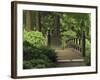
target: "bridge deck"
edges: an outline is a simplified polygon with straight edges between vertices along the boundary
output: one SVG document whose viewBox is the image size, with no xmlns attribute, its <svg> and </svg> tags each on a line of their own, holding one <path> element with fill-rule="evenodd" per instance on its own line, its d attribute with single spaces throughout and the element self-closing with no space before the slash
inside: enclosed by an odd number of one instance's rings
<svg viewBox="0 0 100 80">
<path fill-rule="evenodd" d="M 80 66 L 85 65 L 84 60 L 84 59 L 79 51 L 76 50 L 72 48 L 65 48 L 67 49 L 62 50 L 64 49 L 56 49 L 58 62 L 58 66 L 62 67 L 60 66 L 64 67 L 75 66 Z"/>
<path fill-rule="evenodd" d="M 67 49 L 62 50 L 64 49 L 56 49 L 57 55 L 59 60 L 60 59 L 64 59 L 62 60 L 67 59 L 69 60 L 70 58 L 70 60 L 75 59 L 83 59 L 83 58 L 80 52 L 72 48 L 65 48 Z"/>
</svg>

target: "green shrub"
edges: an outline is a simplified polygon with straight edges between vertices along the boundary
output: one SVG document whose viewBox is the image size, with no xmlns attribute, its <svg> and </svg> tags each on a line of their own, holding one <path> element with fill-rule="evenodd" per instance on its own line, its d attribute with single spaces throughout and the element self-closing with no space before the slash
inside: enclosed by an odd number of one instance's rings
<svg viewBox="0 0 100 80">
<path fill-rule="evenodd" d="M 23 48 L 24 46 L 23 51 L 23 59 L 24 63 L 23 61 L 23 67 L 24 69 L 39 68 L 44 68 L 45 67 L 46 68 L 56 66 L 55 63 L 56 65 L 57 57 L 55 51 L 53 49 L 46 47 L 38 47 L 40 48 L 35 47 L 28 42 L 26 41 L 24 41 L 23 44 L 24 45 Z"/>
<path fill-rule="evenodd" d="M 24 65 L 23 68 L 26 69 L 39 68 L 49 68 L 55 66 L 54 62 L 53 64 L 48 58 L 46 59 L 33 59 L 28 61 L 24 61 L 23 64 Z"/>
<path fill-rule="evenodd" d="M 24 41 L 23 44 L 23 60 L 29 60 L 33 59 L 33 52 L 34 54 L 38 53 L 38 49 L 39 48 L 35 47 L 28 42 L 26 41 Z"/>
<path fill-rule="evenodd" d="M 87 38 L 86 40 L 86 52 L 85 59 L 86 65 L 89 65 L 87 66 L 91 65 L 91 44 L 89 40 Z"/>
<path fill-rule="evenodd" d="M 70 38 L 75 38 L 76 37 L 76 33 L 74 31 L 70 30 L 69 31 L 65 31 L 61 32 L 61 36 L 65 36 L 67 38 L 72 39 Z"/>
<path fill-rule="evenodd" d="M 31 31 L 29 32 L 24 30 L 24 41 L 26 41 L 30 43 L 32 45 L 36 47 L 40 47 L 45 46 L 46 42 L 45 44 L 45 38 L 44 38 L 42 33 L 38 31 Z"/>
<path fill-rule="evenodd" d="M 54 50 L 54 49 L 47 47 L 42 47 L 41 50 L 41 54 L 43 54 L 47 56 L 48 56 L 49 59 L 53 62 L 57 62 L 57 54 Z"/>
<path fill-rule="evenodd" d="M 33 68 L 33 66 L 31 62 L 32 61 L 27 60 L 29 61 L 25 61 L 24 59 L 23 64 L 23 69 L 29 69 Z"/>
</svg>

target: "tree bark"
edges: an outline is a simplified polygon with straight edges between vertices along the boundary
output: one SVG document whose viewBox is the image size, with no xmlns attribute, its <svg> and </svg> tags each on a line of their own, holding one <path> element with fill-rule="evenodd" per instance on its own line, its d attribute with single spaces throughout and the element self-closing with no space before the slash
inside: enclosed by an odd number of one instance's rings
<svg viewBox="0 0 100 80">
<path fill-rule="evenodd" d="M 60 33 L 60 17 L 57 15 L 55 15 L 55 31 L 57 35 L 58 37 Z"/>
<path fill-rule="evenodd" d="M 41 17 L 40 12 L 36 12 L 36 27 L 38 28 L 35 28 L 39 31 L 41 31 Z"/>
<path fill-rule="evenodd" d="M 32 12 L 31 11 L 27 11 L 26 14 L 26 26 L 28 31 L 31 31 L 32 29 Z"/>
</svg>

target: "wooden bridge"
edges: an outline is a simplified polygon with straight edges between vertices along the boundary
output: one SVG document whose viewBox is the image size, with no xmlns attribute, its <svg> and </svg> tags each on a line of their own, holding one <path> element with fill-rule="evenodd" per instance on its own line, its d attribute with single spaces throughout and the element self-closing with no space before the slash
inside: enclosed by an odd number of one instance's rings
<svg viewBox="0 0 100 80">
<path fill-rule="evenodd" d="M 85 54 L 85 32 L 83 32 L 83 34 L 81 38 L 76 38 L 70 39 L 66 41 L 67 45 L 65 49 L 61 49 L 61 48 L 56 46 L 55 48 L 54 48 L 57 53 L 57 60 L 58 64 L 57 62 L 58 67 L 67 67 L 71 66 L 69 67 L 73 66 L 71 67 L 76 66 L 84 66 L 85 64 L 84 60 Z M 58 41 L 55 39 L 52 41 L 56 43 Z"/>
</svg>

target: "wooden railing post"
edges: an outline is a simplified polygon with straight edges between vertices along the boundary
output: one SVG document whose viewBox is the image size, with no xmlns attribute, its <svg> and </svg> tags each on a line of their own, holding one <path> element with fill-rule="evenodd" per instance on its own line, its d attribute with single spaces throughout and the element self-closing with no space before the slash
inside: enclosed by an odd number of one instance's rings
<svg viewBox="0 0 100 80">
<path fill-rule="evenodd" d="M 79 46 L 81 43 L 81 39 L 79 37 Z"/>
<path fill-rule="evenodd" d="M 82 38 L 82 54 L 84 58 L 85 56 L 85 31 L 83 31 Z"/>
<path fill-rule="evenodd" d="M 84 58 L 85 56 L 85 43 L 86 45 L 85 41 L 86 37 L 85 36 L 85 31 L 82 32 L 82 37 L 80 38 L 81 37 L 77 38 L 70 39 L 67 41 L 71 42 L 70 41 L 74 44 L 69 44 L 69 46 L 79 51 L 80 51 L 80 54 L 81 52 Z"/>
<path fill-rule="evenodd" d="M 52 45 L 51 44 L 51 39 L 50 30 L 48 30 L 48 46 Z"/>
<path fill-rule="evenodd" d="M 74 45 L 75 43 L 75 37 L 74 39 Z"/>
</svg>

